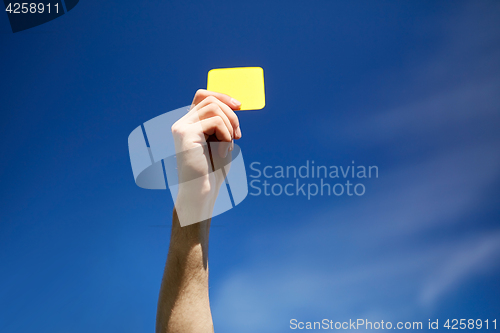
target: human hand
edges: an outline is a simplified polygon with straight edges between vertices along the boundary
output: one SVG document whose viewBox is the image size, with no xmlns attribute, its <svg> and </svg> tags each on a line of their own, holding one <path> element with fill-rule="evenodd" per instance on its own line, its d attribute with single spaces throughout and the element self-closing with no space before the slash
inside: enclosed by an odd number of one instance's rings
<svg viewBox="0 0 500 333">
<path fill-rule="evenodd" d="M 203 90 L 197 90 L 190 111 L 175 123 L 171 128 L 175 144 L 179 182 L 179 190 L 176 202 L 176 209 L 182 225 L 192 224 L 210 218 L 217 195 L 226 175 L 224 169 L 228 172 L 231 159 L 231 152 L 233 148 L 233 140 L 241 138 L 241 131 L 238 119 L 234 111 L 239 109 L 241 103 L 224 94 Z"/>
</svg>

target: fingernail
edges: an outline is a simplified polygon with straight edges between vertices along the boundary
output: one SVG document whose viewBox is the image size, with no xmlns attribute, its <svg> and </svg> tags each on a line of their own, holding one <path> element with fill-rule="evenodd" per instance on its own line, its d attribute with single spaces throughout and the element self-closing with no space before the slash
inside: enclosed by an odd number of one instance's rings
<svg viewBox="0 0 500 333">
<path fill-rule="evenodd" d="M 236 130 L 236 136 L 239 138 L 241 138 L 242 135 L 240 127 L 238 126 Z"/>
<path fill-rule="evenodd" d="M 237 100 L 233 98 L 231 98 L 231 102 L 235 107 L 239 107 L 241 106 L 241 102 L 240 102 Z"/>
<path fill-rule="evenodd" d="M 229 151 L 232 151 L 234 147 L 234 140 L 232 140 L 230 146 L 229 147 Z"/>
</svg>

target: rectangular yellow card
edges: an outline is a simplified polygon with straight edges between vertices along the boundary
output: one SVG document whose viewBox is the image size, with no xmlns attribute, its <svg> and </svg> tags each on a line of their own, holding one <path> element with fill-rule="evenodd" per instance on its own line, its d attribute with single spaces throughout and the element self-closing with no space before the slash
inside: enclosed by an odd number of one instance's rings
<svg viewBox="0 0 500 333">
<path fill-rule="evenodd" d="M 262 67 L 239 67 L 237 68 L 222 68 L 210 70 L 208 74 L 207 90 L 226 94 L 234 98 L 242 103 L 240 110 L 255 110 L 262 109 L 265 105 L 264 75 Z"/>
</svg>

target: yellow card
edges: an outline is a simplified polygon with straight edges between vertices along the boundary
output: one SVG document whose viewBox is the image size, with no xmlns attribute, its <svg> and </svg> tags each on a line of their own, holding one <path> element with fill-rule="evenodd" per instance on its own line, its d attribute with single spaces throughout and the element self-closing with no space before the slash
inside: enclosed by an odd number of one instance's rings
<svg viewBox="0 0 500 333">
<path fill-rule="evenodd" d="M 255 110 L 262 109 L 265 105 L 264 75 L 262 67 L 239 67 L 237 68 L 227 68 L 213 69 L 209 71 L 208 75 L 207 90 L 226 94 L 234 98 L 242 103 L 240 110 Z"/>
</svg>

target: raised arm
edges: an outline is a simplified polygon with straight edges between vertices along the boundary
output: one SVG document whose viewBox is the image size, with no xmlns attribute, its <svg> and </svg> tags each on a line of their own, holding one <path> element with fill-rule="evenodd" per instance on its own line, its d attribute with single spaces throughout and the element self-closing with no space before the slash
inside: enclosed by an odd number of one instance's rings
<svg viewBox="0 0 500 333">
<path fill-rule="evenodd" d="M 170 244 L 166 265 L 161 285 L 157 311 L 156 333 L 190 333 L 213 333 L 213 326 L 209 302 L 208 283 L 208 246 L 211 215 L 219 189 L 224 180 L 219 174 L 210 172 L 216 159 L 220 161 L 230 161 L 230 152 L 232 148 L 232 140 L 242 138 L 237 115 L 232 111 L 239 109 L 240 103 L 229 96 L 200 89 L 195 95 L 191 110 L 171 127 L 176 146 L 179 182 L 179 190 L 173 214 Z M 207 141 L 218 142 L 209 149 Z"/>
</svg>

